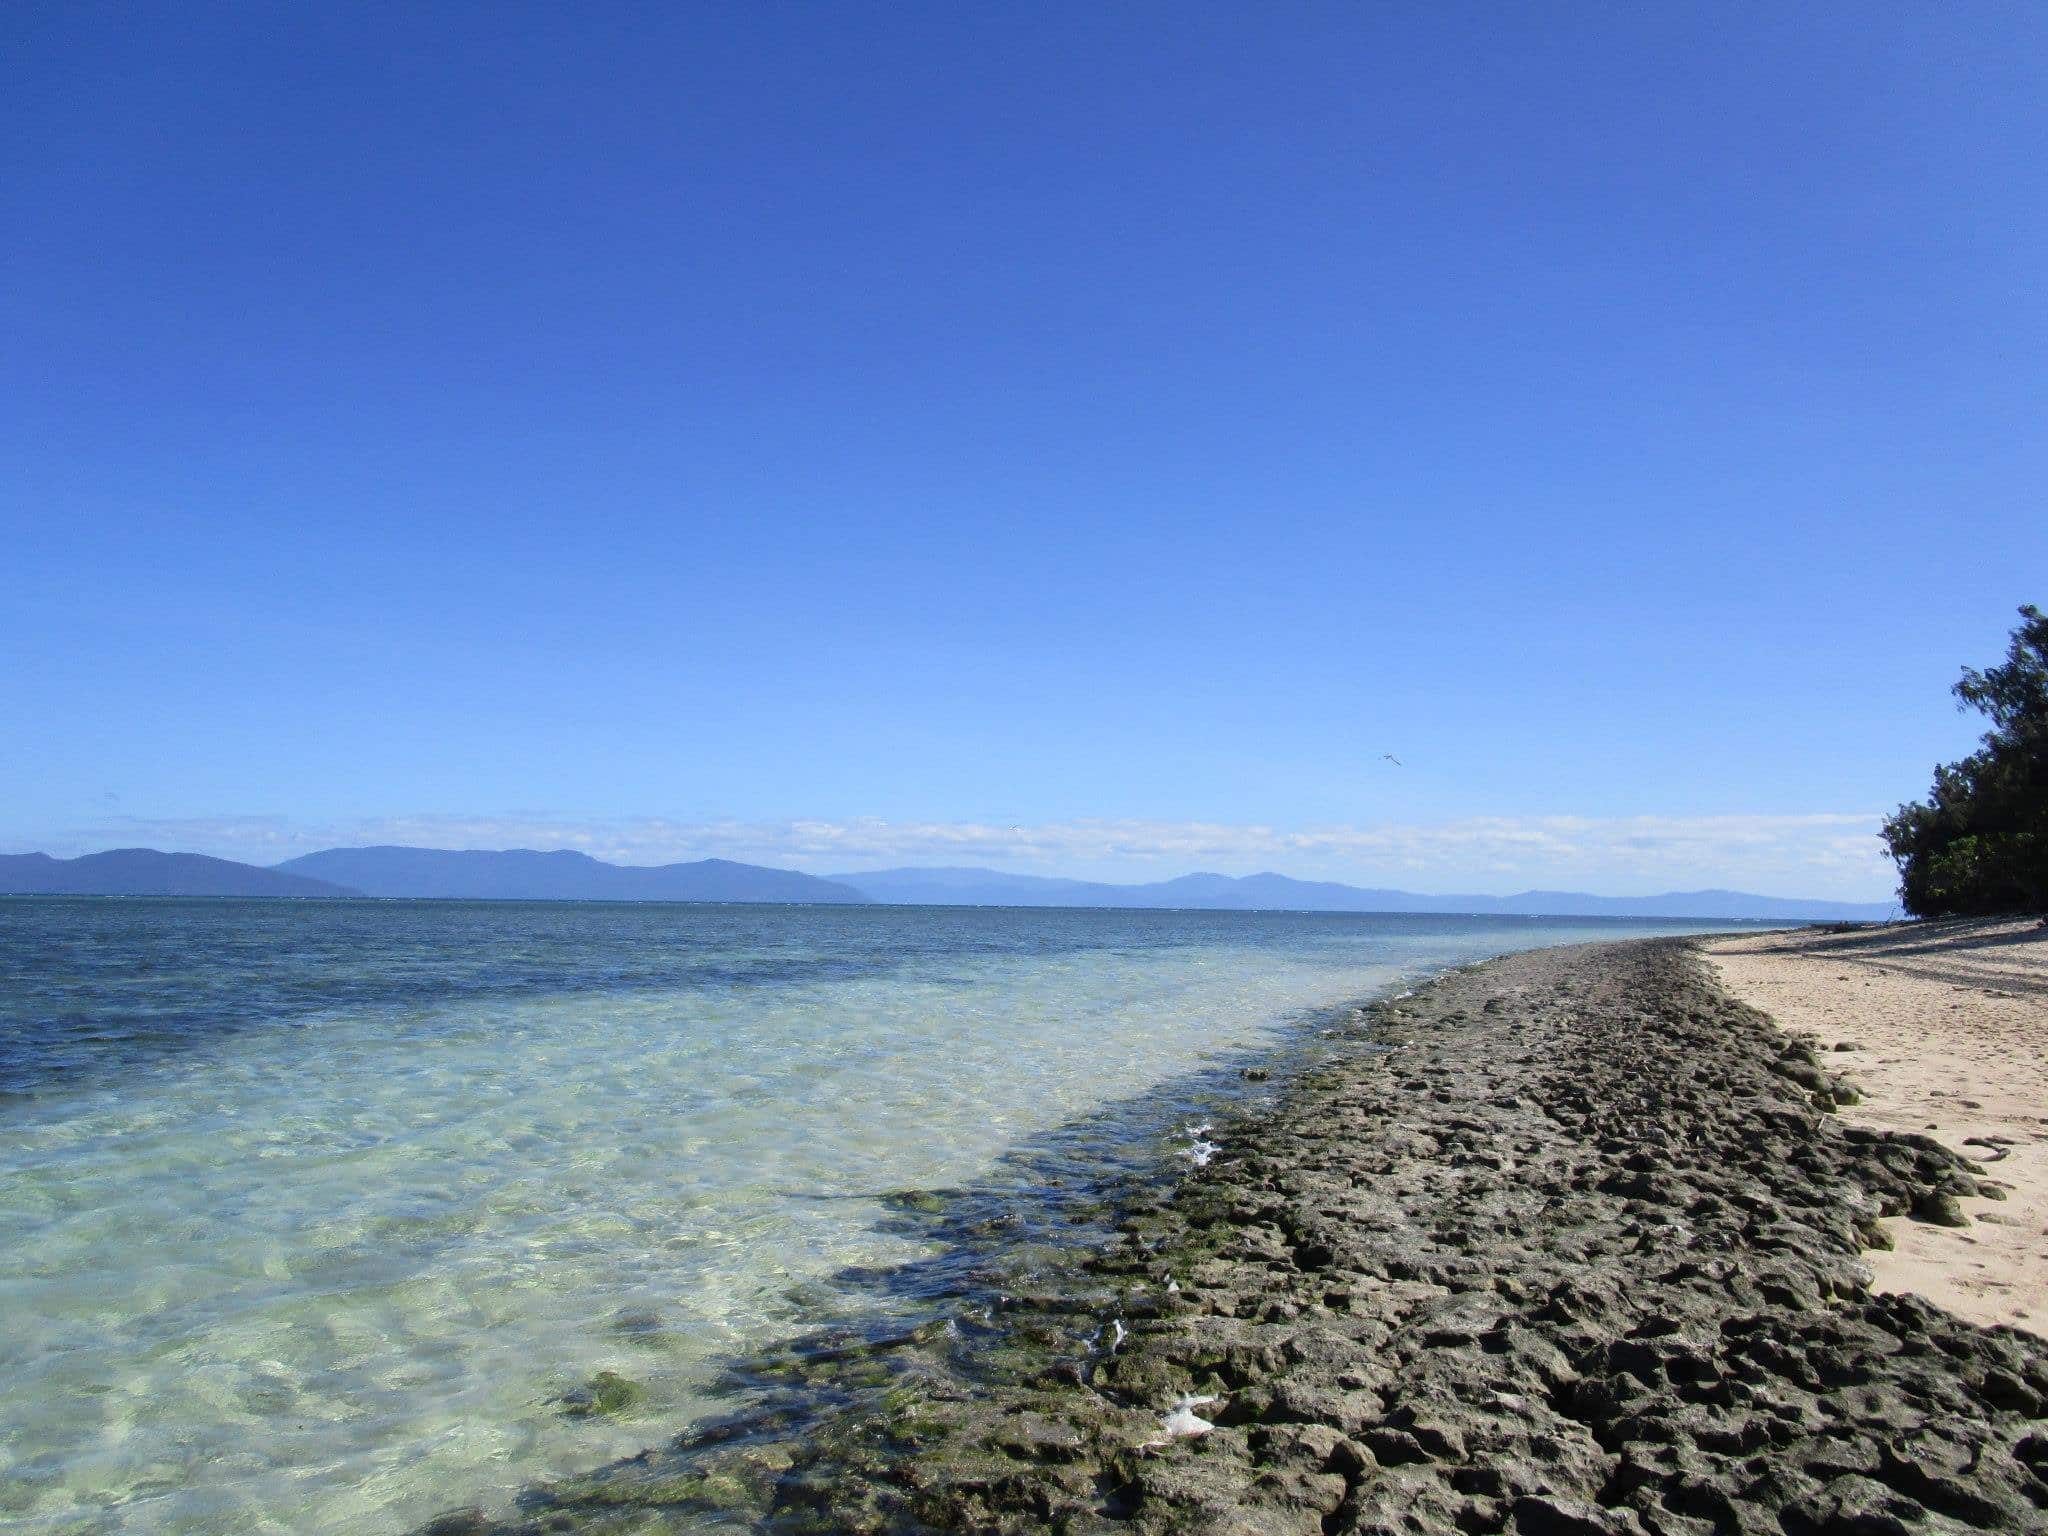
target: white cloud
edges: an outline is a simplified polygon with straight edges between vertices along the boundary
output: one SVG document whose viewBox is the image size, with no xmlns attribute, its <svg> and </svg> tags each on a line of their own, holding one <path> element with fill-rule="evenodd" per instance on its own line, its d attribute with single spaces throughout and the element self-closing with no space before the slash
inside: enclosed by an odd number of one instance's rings
<svg viewBox="0 0 2048 1536">
<path fill-rule="evenodd" d="M 1535 886 L 1592 889 L 1615 895 L 1716 885 L 1815 898 L 1882 900 L 1890 897 L 1894 878 L 1876 838 L 1876 812 L 1785 815 L 1472 817 L 1452 821 L 1287 828 L 1254 824 L 1105 819 L 1010 825 L 974 822 L 797 819 L 771 822 L 689 822 L 650 817 L 597 820 L 541 815 L 477 816 L 422 815 L 314 823 L 262 815 L 170 820 L 111 818 L 32 845 L 66 854 L 125 844 L 173 847 L 268 863 L 339 844 L 396 843 L 456 848 L 573 848 L 616 862 L 646 864 L 714 856 L 834 873 L 895 864 L 983 864 L 1025 872 L 1121 879 L 1160 878 L 1200 868 L 1240 874 L 1268 868 L 1292 875 L 1429 891 L 1503 893 Z"/>
</svg>

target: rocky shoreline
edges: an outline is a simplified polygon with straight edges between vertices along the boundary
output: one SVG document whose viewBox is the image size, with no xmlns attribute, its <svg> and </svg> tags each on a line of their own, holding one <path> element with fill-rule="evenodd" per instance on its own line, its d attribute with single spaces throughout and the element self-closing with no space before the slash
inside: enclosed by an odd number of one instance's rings
<svg viewBox="0 0 2048 1536">
<path fill-rule="evenodd" d="M 1012 1231 L 984 1213 L 952 1235 L 968 1255 L 923 1319 L 890 1336 L 811 1340 L 740 1372 L 747 1405 L 658 1451 L 527 1495 L 508 1520 L 458 1510 L 426 1528 L 435 1535 L 580 1531 L 1326 1533 L 1838 1533 L 2048 1530 L 2048 1346 L 2026 1333 L 1970 1326 L 1910 1296 L 1871 1294 L 1860 1251 L 1885 1240 L 1879 1217 L 1957 1221 L 1955 1197 L 1996 1189 L 1935 1142 L 1842 1126 L 1829 1112 L 1848 1087 L 1810 1050 L 1719 989 L 1687 941 L 1649 940 L 1509 955 L 1353 1015 L 1335 1056 L 1274 1080 L 1272 1100 L 1189 1134 L 1216 1148 L 1169 1191 L 1133 1189 L 1108 1213 L 1047 1203 L 1038 1226 L 1072 1231 Z"/>
</svg>

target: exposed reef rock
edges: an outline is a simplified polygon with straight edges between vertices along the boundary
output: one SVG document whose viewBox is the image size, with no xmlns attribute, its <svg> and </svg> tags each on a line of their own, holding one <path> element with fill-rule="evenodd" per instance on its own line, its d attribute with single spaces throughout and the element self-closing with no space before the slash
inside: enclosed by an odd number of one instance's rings
<svg viewBox="0 0 2048 1536">
<path fill-rule="evenodd" d="M 1882 1217 L 1953 1220 L 1977 1176 L 1936 1143 L 1845 1127 L 1827 1112 L 1846 1087 L 1809 1050 L 1718 990 L 1684 942 L 1644 942 L 1517 954 L 1358 1015 L 1337 1058 L 1275 1081 L 1272 1102 L 1203 1129 L 1217 1149 L 1165 1195 L 1129 1197 L 1109 1243 L 1017 1264 L 999 1293 L 961 1294 L 925 1326 L 843 1345 L 814 1340 L 754 1364 L 751 1379 L 790 1387 L 663 1450 L 532 1493 L 501 1523 L 462 1511 L 448 1528 L 505 1533 L 704 1530 L 1223 1533 L 1571 1533 L 1575 1536 L 1875 1536 L 1898 1532 L 2048 1532 L 2048 1346 L 2023 1333 L 1972 1327 L 1910 1297 L 1871 1295 L 1859 1250 L 1883 1240 Z"/>
<path fill-rule="evenodd" d="M 603 1370 L 596 1373 L 587 1383 L 564 1394 L 560 1400 L 562 1412 L 572 1417 L 585 1417 L 611 1415 L 627 1412 L 641 1403 L 645 1396 L 644 1389 L 629 1379 L 613 1371 Z"/>
</svg>

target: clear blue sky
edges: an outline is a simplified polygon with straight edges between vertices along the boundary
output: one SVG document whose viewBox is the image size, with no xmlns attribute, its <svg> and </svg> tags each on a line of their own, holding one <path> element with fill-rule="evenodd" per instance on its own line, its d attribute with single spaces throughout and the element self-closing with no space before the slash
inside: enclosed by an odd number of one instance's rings
<svg viewBox="0 0 2048 1536">
<path fill-rule="evenodd" d="M 2021 601 L 2048 602 L 2048 8 L 2012 6 L 979 5 L 217 5 L 14 4 L 1 10 L 0 349 L 0 847 L 168 844 L 257 855 L 401 826 L 488 845 L 565 828 L 627 858 L 738 850 L 812 868 L 925 859 L 959 827 L 1025 829 L 1016 848 L 962 834 L 974 861 L 1105 874 L 1264 866 L 1419 886 L 1801 884 L 1802 894 L 1883 895 L 1883 865 L 1805 853 L 1815 816 L 1875 817 L 1975 735 L 1945 695 L 1959 665 L 1997 657 Z M 1456 827 L 1557 827 L 1598 821 L 1576 864 L 1458 863 Z M 1699 841 L 1681 871 L 1629 861 L 1667 823 Z M 1285 843 L 1296 829 L 1376 829 L 1361 843 Z M 1396 869 L 1371 837 L 1439 850 Z M 1750 855 L 1714 853 L 1714 826 L 1749 831 Z"/>
</svg>

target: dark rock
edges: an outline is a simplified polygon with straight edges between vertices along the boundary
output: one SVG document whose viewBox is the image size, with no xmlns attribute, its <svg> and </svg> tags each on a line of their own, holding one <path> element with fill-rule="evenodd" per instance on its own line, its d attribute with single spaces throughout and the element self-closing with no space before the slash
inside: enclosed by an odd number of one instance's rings
<svg viewBox="0 0 2048 1536">
<path fill-rule="evenodd" d="M 1969 1225 L 1969 1217 L 1962 1209 L 1955 1195 L 1946 1191 L 1924 1190 L 1914 1198 L 1911 1213 L 1915 1220 L 1946 1227 L 1961 1227 Z"/>
<path fill-rule="evenodd" d="M 607 1416 L 623 1413 L 640 1404 L 646 1394 L 643 1387 L 616 1372 L 606 1370 L 598 1372 L 586 1383 L 563 1394 L 559 1400 L 562 1413 L 574 1417 Z"/>
<path fill-rule="evenodd" d="M 1544 1495 L 1525 1495 L 1515 1501 L 1513 1508 L 1513 1530 L 1521 1536 L 1615 1536 L 1640 1530 L 1639 1523 L 1623 1512 L 1606 1510 L 1587 1502 Z"/>
<path fill-rule="evenodd" d="M 2030 1418 L 2040 1418 L 2048 1414 L 2048 1403 L 2020 1377 L 2009 1370 L 1994 1368 L 1986 1373 L 1981 1389 L 1984 1399 L 1994 1406 Z"/>
<path fill-rule="evenodd" d="M 784 1393 L 642 1457 L 532 1495 L 517 1515 L 446 1535 L 566 1536 L 717 1527 L 779 1536 L 929 1532 L 1154 1536 L 1508 1532 L 1614 1536 L 1824 1536 L 2048 1531 L 2048 1347 L 2029 1335 L 1974 1328 L 1910 1296 L 1872 1294 L 1860 1250 L 1887 1243 L 1880 1215 L 1943 1219 L 1980 1180 L 1946 1148 L 1816 1114 L 1854 1090 L 1716 986 L 1684 942 L 1650 941 L 1518 955 L 1452 973 L 1324 1049 L 1351 1051 L 1292 1075 L 1217 1131 L 1228 1152 L 1204 1169 L 1133 1186 L 1116 1239 L 1064 1251 L 1041 1240 L 1043 1225 L 972 1196 L 971 1219 L 939 1226 L 973 1263 L 934 1288 L 957 1327 L 925 1326 L 883 1342 L 817 1341 L 739 1375 Z M 936 1216 L 949 1197 L 901 1190 L 891 1207 Z M 1128 1331 L 1113 1353 L 1100 1342 L 1109 1317 Z"/>
<path fill-rule="evenodd" d="M 881 1203 L 890 1209 L 921 1214 L 937 1214 L 945 1209 L 946 1202 L 943 1196 L 936 1192 L 920 1189 L 907 1189 L 885 1193 L 880 1197 Z"/>
</svg>

